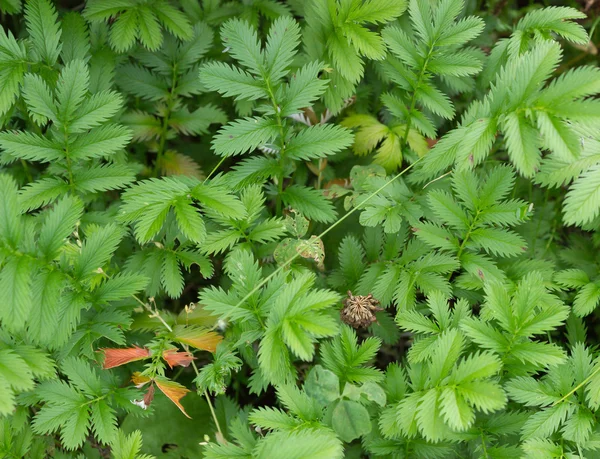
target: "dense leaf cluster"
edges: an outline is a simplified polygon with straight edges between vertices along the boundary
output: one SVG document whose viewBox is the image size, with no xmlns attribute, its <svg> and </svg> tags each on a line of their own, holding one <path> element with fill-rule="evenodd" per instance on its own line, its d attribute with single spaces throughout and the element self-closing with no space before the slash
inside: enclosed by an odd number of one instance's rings
<svg viewBox="0 0 600 459">
<path fill-rule="evenodd" d="M 239 459 L 434 458 L 592 458 L 600 455 L 600 355 L 598 351 L 600 291 L 600 73 L 596 64 L 599 10 L 594 1 L 522 6 L 524 2 L 443 0 L 88 0 L 80 5 L 52 0 L 0 0 L 0 458 L 180 458 Z"/>
</svg>

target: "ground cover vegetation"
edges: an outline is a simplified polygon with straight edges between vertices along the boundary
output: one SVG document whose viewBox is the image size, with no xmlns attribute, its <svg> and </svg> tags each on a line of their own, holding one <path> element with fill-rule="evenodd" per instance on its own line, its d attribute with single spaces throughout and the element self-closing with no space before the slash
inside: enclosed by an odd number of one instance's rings
<svg viewBox="0 0 600 459">
<path fill-rule="evenodd" d="M 88 0 L 0 0 L 0 457 L 9 458 L 221 459 L 452 458 L 600 458 L 600 72 L 598 65 L 600 6 L 595 0 L 555 2 L 448 0 Z"/>
</svg>

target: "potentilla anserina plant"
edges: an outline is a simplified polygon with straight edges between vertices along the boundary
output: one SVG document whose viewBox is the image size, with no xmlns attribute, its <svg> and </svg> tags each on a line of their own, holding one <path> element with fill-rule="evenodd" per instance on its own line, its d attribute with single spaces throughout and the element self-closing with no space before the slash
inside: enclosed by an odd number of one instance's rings
<svg viewBox="0 0 600 459">
<path fill-rule="evenodd" d="M 0 457 L 18 459 L 360 459 L 594 458 L 600 455 L 600 194 L 600 1 L 317 0 L 0 0 Z"/>
</svg>

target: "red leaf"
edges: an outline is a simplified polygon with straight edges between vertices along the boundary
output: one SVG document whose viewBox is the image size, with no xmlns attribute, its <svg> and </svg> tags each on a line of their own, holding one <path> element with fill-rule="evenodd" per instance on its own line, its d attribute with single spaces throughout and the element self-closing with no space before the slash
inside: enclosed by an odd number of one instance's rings
<svg viewBox="0 0 600 459">
<path fill-rule="evenodd" d="M 137 346 L 129 348 L 109 348 L 99 349 L 104 352 L 105 357 L 103 365 L 104 370 L 120 366 L 130 362 L 144 359 L 150 357 L 150 351 L 146 348 L 141 348 Z"/>
<path fill-rule="evenodd" d="M 178 352 L 177 349 L 168 349 L 163 352 L 163 358 L 171 368 L 178 365 L 184 367 L 188 367 L 194 358 L 192 354 L 188 352 Z"/>
<path fill-rule="evenodd" d="M 163 377 L 156 377 L 154 381 L 160 390 L 175 404 L 186 417 L 191 418 L 185 411 L 185 410 L 179 401 L 190 391 L 182 385 L 176 382 Z"/>
</svg>

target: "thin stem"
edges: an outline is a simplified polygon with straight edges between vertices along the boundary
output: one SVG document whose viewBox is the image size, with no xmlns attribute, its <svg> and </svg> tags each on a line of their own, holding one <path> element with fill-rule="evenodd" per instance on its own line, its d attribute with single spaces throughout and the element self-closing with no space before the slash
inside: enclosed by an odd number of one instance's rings
<svg viewBox="0 0 600 459">
<path fill-rule="evenodd" d="M 471 224 L 468 229 L 464 239 L 463 240 L 458 250 L 457 255 L 457 259 L 461 260 L 460 259 L 460 258 L 467 243 L 471 234 L 475 228 L 480 212 L 478 209 L 477 212 Z"/>
<path fill-rule="evenodd" d="M 372 193 L 347 213 L 317 236 L 320 239 L 327 234 L 357 211 L 364 205 L 374 197 L 420 162 L 424 158 L 419 158 L 419 159 L 404 169 L 393 177 L 387 182 Z M 288 265 L 301 256 L 301 253 L 296 253 L 287 260 L 278 268 L 272 273 L 260 282 L 247 294 L 227 313 L 220 318 L 223 320 L 227 319 L 229 313 L 238 308 L 267 283 L 285 269 Z M 214 324 L 213 329 L 218 325 Z"/>
<path fill-rule="evenodd" d="M 207 391 L 205 389 L 204 394 L 204 396 L 206 400 L 208 405 L 217 430 L 223 440 L 225 438 L 220 426 L 214 407 Z M 193 367 L 196 373 L 197 374 L 198 374 L 198 370 L 194 362 L 192 362 Z"/>
<path fill-rule="evenodd" d="M 172 327 L 161 317 L 159 313 L 157 308 L 153 309 L 148 303 L 141 300 L 134 294 L 132 294 L 131 297 L 136 300 L 139 304 L 151 314 L 151 317 L 155 317 L 159 319 L 159 321 L 166 327 L 169 332 L 173 331 Z M 109 275 L 100 268 L 99 267 L 98 272 L 108 279 L 112 279 Z"/>
<path fill-rule="evenodd" d="M 277 178 L 276 176 L 278 190 L 276 200 L 276 215 L 281 215 L 282 207 L 282 201 L 281 196 L 283 192 L 283 179 L 284 181 L 283 163 L 285 152 L 285 133 L 282 119 L 280 113 L 280 109 L 272 89 L 268 78 L 265 78 L 267 89 L 279 129 L 280 141 L 281 142 L 280 147 L 278 163 L 281 171 Z"/>
<path fill-rule="evenodd" d="M 154 169 L 155 175 L 159 176 L 159 173 L 164 154 L 165 147 L 166 143 L 166 139 L 168 131 L 168 126 L 170 113 L 170 109 L 167 109 L 162 123 L 159 144 L 157 151 L 157 155 L 156 157 Z"/>
<path fill-rule="evenodd" d="M 415 107 L 416 103 L 416 93 L 420 86 L 426 71 L 428 63 L 433 53 L 434 48 L 436 44 L 432 44 L 430 48 L 427 56 L 420 71 L 415 89 L 413 92 L 406 125 L 405 131 L 402 138 L 401 143 L 401 148 L 405 147 L 409 135 L 412 122 L 412 116 L 411 114 Z"/>
<path fill-rule="evenodd" d="M 203 182 L 204 183 L 206 183 L 209 179 L 218 169 L 227 158 L 226 156 L 222 158 L 217 164 L 210 172 L 206 177 Z"/>
<path fill-rule="evenodd" d="M 483 431 L 480 431 L 480 435 L 482 446 L 482 451 L 484 455 L 485 458 L 488 458 L 489 456 L 487 452 L 487 449 L 485 441 L 485 437 Z"/>
<path fill-rule="evenodd" d="M 597 374 L 600 373 L 600 364 L 598 364 L 596 369 L 586 378 L 579 384 L 578 385 L 559 400 L 553 403 L 552 406 L 554 406 L 564 401 L 584 386 Z"/>
<path fill-rule="evenodd" d="M 214 407 L 207 391 L 204 391 L 204 396 L 206 400 L 208 405 L 214 422 L 218 432 L 221 438 L 225 439 L 224 435 L 220 426 Z M 196 375 L 197 376 L 199 375 L 199 371 L 194 361 L 191 362 Z M 187 345 L 183 345 L 184 349 L 189 352 L 189 348 Z"/>
<path fill-rule="evenodd" d="M 431 184 L 439 180 L 440 180 L 449 175 L 452 174 L 453 171 L 449 171 L 434 179 L 430 181 L 423 186 L 423 190 Z"/>
<path fill-rule="evenodd" d="M 172 82 L 168 97 L 167 97 L 165 113 L 163 118 L 159 140 L 159 145 L 157 151 L 157 156 L 155 162 L 154 173 L 158 176 L 165 151 L 166 141 L 168 133 L 168 127 L 173 106 L 174 94 L 177 87 L 177 63 L 173 64 Z"/>
<path fill-rule="evenodd" d="M 318 162 L 318 173 L 316 189 L 321 189 L 322 181 L 323 177 L 324 163 L 325 159 L 324 158 L 320 158 Z"/>
<path fill-rule="evenodd" d="M 166 327 L 169 332 L 173 331 L 172 327 L 163 319 L 159 312 L 157 308 L 153 309 L 151 307 L 148 303 L 140 302 L 142 301 L 138 299 L 138 300 L 144 307 L 147 310 L 151 313 L 151 317 L 155 317 Z"/>
</svg>

